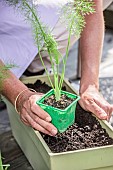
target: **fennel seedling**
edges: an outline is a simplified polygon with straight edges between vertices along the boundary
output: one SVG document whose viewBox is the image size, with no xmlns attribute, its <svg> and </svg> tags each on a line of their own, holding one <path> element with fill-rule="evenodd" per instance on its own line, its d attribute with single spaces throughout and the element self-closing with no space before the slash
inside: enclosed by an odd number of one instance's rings
<svg viewBox="0 0 113 170">
<path fill-rule="evenodd" d="M 94 2 L 90 0 L 74 0 L 68 3 L 67 5 L 63 6 L 61 11 L 60 12 L 60 17 L 62 21 L 62 22 L 66 23 L 66 26 L 69 32 L 68 41 L 66 49 L 66 55 L 65 60 L 59 51 L 58 50 L 58 45 L 53 36 L 49 30 L 40 20 L 39 14 L 36 9 L 36 7 L 32 2 L 32 0 L 30 1 L 24 0 L 18 1 L 20 0 L 6 0 L 10 5 L 14 5 L 18 4 L 20 6 L 18 6 L 23 12 L 26 19 L 31 23 L 33 30 L 33 34 L 35 41 L 35 43 L 38 49 L 40 59 L 45 70 L 51 85 L 54 90 L 56 101 L 60 100 L 61 92 L 62 87 L 65 73 L 66 62 L 68 57 L 69 51 L 70 42 L 70 38 L 72 34 L 75 34 L 76 37 L 80 37 L 80 35 L 85 25 L 85 15 L 94 13 L 95 11 L 93 7 L 94 6 Z M 48 53 L 48 55 L 50 59 L 51 65 L 53 72 L 54 79 L 54 83 L 52 83 L 51 79 L 42 58 L 40 50 L 41 51 L 43 48 L 43 43 Z M 61 77 L 59 79 L 59 69 L 60 59 L 64 60 L 63 61 L 63 68 L 61 73 Z"/>
</svg>

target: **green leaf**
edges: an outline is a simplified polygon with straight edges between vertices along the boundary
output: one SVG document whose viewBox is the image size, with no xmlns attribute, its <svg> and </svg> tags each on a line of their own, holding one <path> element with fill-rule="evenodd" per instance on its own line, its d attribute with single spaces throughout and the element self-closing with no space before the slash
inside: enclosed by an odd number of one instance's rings
<svg viewBox="0 0 113 170">
<path fill-rule="evenodd" d="M 12 68 L 17 66 L 13 64 L 8 64 L 3 66 L 0 65 L 0 92 L 2 90 L 3 80 L 4 80 L 9 77 L 9 75 L 7 71 Z"/>
<path fill-rule="evenodd" d="M 75 34 L 76 37 L 80 37 L 80 35 L 83 30 L 83 27 L 84 29 L 86 23 L 85 22 L 85 15 L 87 15 L 91 14 L 95 12 L 94 7 L 94 2 L 93 2 L 89 0 L 76 0 L 70 3 L 68 3 L 68 5 L 63 7 L 61 11 L 60 10 L 61 17 L 60 15 L 61 21 L 62 22 L 66 25 L 66 27 L 70 32 L 71 30 L 71 34 Z M 72 26 L 72 27 L 70 30 L 71 24 Z M 73 22 L 73 26 L 72 23 L 72 21 Z"/>
</svg>

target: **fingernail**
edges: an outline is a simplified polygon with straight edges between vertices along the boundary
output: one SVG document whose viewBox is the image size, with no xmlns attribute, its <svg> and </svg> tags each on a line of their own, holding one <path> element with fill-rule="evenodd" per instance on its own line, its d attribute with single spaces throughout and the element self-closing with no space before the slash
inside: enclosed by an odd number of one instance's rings
<svg viewBox="0 0 113 170">
<path fill-rule="evenodd" d="M 49 122 L 51 121 L 51 117 L 46 117 L 46 121 Z"/>
<path fill-rule="evenodd" d="M 51 132 L 52 135 L 56 135 L 57 134 L 57 130 L 53 129 Z"/>
</svg>

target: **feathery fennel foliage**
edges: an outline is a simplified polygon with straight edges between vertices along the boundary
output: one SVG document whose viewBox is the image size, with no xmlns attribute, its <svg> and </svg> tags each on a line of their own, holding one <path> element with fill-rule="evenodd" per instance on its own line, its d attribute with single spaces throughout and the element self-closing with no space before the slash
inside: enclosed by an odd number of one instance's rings
<svg viewBox="0 0 113 170">
<path fill-rule="evenodd" d="M 36 43 L 39 53 L 40 59 L 45 70 L 51 85 L 54 90 L 55 94 L 56 100 L 59 100 L 61 95 L 61 91 L 63 83 L 65 72 L 66 62 L 68 57 L 69 51 L 70 42 L 70 38 L 72 34 L 75 34 L 76 37 L 79 37 L 85 25 L 85 15 L 87 14 L 94 13 L 94 7 L 93 9 L 94 3 L 90 0 L 74 0 L 68 3 L 66 6 L 62 7 L 62 9 L 60 12 L 60 17 L 62 22 L 65 22 L 65 24 L 69 31 L 69 35 L 68 40 L 66 51 L 66 56 L 64 60 L 63 57 L 58 50 L 58 45 L 53 36 L 47 27 L 42 23 L 40 19 L 40 15 L 35 6 L 32 2 L 32 0 L 6 0 L 6 3 L 7 1 L 9 5 L 19 6 L 18 7 L 23 13 L 26 19 L 30 22 L 33 29 L 33 34 L 35 41 L 35 45 Z M 53 71 L 54 81 L 54 83 L 52 83 L 51 79 L 44 63 L 40 52 L 43 48 L 43 43 L 47 51 L 51 62 L 51 66 Z M 61 57 L 63 61 L 63 67 L 60 79 L 59 78 L 58 76 L 59 72 L 59 67 L 60 61 Z"/>
<path fill-rule="evenodd" d="M 70 32 L 71 30 L 71 34 L 73 34 L 77 37 L 79 37 L 82 32 L 84 27 L 85 27 L 86 22 L 85 21 L 85 16 L 91 14 L 93 14 L 95 11 L 93 7 L 94 7 L 94 2 L 91 0 L 74 0 L 72 3 L 72 1 L 65 6 L 64 5 L 61 11 L 60 12 L 60 16 L 61 14 L 60 18 L 63 23 L 64 21 L 64 23 L 69 31 Z M 72 24 L 73 21 L 73 26 Z"/>
<path fill-rule="evenodd" d="M 2 89 L 3 83 L 3 79 L 4 81 L 9 75 L 7 71 L 12 68 L 16 66 L 13 64 L 8 64 L 3 66 L 1 64 L 0 67 L 0 92 Z"/>
</svg>

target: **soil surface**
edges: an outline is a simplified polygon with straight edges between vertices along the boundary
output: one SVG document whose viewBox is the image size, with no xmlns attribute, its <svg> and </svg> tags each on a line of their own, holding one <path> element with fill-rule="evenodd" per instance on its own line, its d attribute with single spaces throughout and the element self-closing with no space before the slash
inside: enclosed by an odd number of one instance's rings
<svg viewBox="0 0 113 170">
<path fill-rule="evenodd" d="M 102 128 L 98 120 L 90 113 L 82 109 L 79 104 L 77 104 L 75 120 L 75 123 L 71 126 L 64 132 L 63 133 L 59 133 L 54 137 L 43 134 L 42 135 L 42 136 L 52 152 L 56 153 L 70 151 L 82 149 L 91 148 L 101 146 L 109 145 L 113 145 L 113 139 L 110 137 L 109 136 L 105 129 Z M 45 83 L 40 83 L 42 82 L 38 80 L 35 84 L 27 84 L 28 87 L 33 88 L 38 92 L 46 93 L 47 92 L 52 88 Z"/>
<path fill-rule="evenodd" d="M 56 95 L 52 95 L 49 97 L 45 98 L 44 103 L 45 104 L 53 107 L 58 108 L 62 110 L 63 110 L 69 106 L 75 99 L 70 98 L 64 94 L 62 94 L 60 100 L 56 101 L 55 96 Z"/>
</svg>

